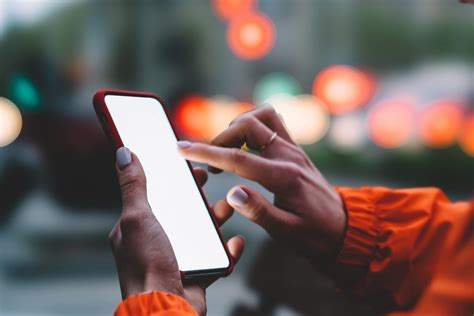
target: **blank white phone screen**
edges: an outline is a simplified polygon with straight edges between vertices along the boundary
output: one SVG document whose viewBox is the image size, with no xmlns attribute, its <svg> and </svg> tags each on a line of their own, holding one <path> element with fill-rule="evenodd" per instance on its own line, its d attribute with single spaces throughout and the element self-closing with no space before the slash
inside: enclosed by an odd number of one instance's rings
<svg viewBox="0 0 474 316">
<path fill-rule="evenodd" d="M 177 151 L 177 140 L 162 105 L 157 99 L 149 97 L 142 97 L 111 95 L 106 95 L 105 102 L 111 116 L 124 145 L 137 155 L 144 169 L 147 180 L 148 201 L 154 214 L 167 234 L 175 253 L 180 271 L 186 271 L 228 268 L 229 264 L 229 259 L 194 179 L 185 160 Z"/>
</svg>

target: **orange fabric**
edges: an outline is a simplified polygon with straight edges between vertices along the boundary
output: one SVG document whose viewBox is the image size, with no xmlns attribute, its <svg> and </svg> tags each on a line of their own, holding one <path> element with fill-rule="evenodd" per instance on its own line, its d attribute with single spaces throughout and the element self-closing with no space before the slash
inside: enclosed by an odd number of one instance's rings
<svg viewBox="0 0 474 316">
<path fill-rule="evenodd" d="M 113 316 L 195 316 L 199 314 L 182 298 L 176 295 L 155 291 L 152 292 L 143 293 L 136 295 L 130 296 L 119 305 Z"/>
<path fill-rule="evenodd" d="M 473 314 L 474 290 L 474 254 L 473 250 L 474 242 L 473 222 L 474 218 L 474 201 L 453 203 L 439 190 L 434 188 L 424 188 L 395 190 L 379 187 L 368 187 L 359 189 L 337 188 L 344 201 L 348 216 L 347 231 L 343 245 L 337 259 L 337 266 L 335 274 L 338 285 L 361 296 L 370 297 L 375 301 L 395 304 L 396 309 L 412 309 L 413 313 L 429 312 L 430 315 L 460 315 L 457 311 L 468 311 Z"/>
</svg>

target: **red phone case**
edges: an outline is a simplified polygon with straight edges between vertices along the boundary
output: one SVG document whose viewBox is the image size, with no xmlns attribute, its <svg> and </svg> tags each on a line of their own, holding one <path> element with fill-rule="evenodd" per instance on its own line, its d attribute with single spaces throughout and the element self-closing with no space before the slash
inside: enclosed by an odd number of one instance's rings
<svg viewBox="0 0 474 316">
<path fill-rule="evenodd" d="M 105 133 L 116 150 L 124 145 L 105 103 L 105 95 L 137 96 L 135 97 L 149 97 L 157 99 L 160 104 L 164 105 L 164 103 L 160 97 L 154 94 L 140 92 L 136 92 L 116 90 L 101 90 L 96 92 L 93 98 L 93 105 L 102 127 Z M 220 230 L 213 212 L 211 209 L 202 189 L 198 184 L 194 176 L 194 173 L 192 173 L 195 182 L 205 203 L 207 209 L 212 219 L 214 225 L 225 250 L 229 260 L 229 264 L 228 268 L 203 270 L 181 271 L 182 278 L 208 277 L 211 276 L 225 276 L 229 274 L 233 271 L 234 263 L 233 259 L 228 250 L 227 245 Z M 178 138 L 168 112 L 166 108 L 163 106 L 164 110 L 173 130 L 174 134 Z M 188 160 L 187 164 L 192 172 L 192 166 Z"/>
</svg>

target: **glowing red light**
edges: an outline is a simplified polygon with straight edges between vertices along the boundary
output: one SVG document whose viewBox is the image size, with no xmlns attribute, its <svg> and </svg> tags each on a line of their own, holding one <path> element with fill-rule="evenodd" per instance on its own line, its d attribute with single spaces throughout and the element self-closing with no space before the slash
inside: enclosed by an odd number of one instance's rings
<svg viewBox="0 0 474 316">
<path fill-rule="evenodd" d="M 259 59 L 268 54 L 274 45 L 275 37 L 275 28 L 270 18 L 260 13 L 255 13 L 237 17 L 231 21 L 227 34 L 228 43 L 232 52 L 240 58 L 248 60 L 254 60 Z"/>
<path fill-rule="evenodd" d="M 256 0 L 212 0 L 212 6 L 215 13 L 220 19 L 225 20 L 229 20 L 237 16 L 242 15 L 249 13 L 255 9 L 256 5 Z"/>
<path fill-rule="evenodd" d="M 210 106 L 208 101 L 205 97 L 194 95 L 195 96 L 190 96 L 182 100 L 179 104 L 175 112 L 175 115 L 178 126 L 181 128 L 186 135 L 194 139 L 201 139 L 205 138 L 206 134 L 206 123 L 208 116 L 209 118 Z"/>
<path fill-rule="evenodd" d="M 327 68 L 318 74 L 313 83 L 313 94 L 327 105 L 332 114 L 340 114 L 349 112 L 366 104 L 373 96 L 375 89 L 375 80 L 373 76 L 360 70 L 348 66 L 340 65 L 336 65 Z"/>
<path fill-rule="evenodd" d="M 413 132 L 415 120 L 415 114 L 412 104 L 406 101 L 394 99 L 383 101 L 379 104 L 369 113 L 368 128 L 369 136 L 374 143 L 383 148 L 396 148 L 401 146 L 408 142 Z"/>
<path fill-rule="evenodd" d="M 175 113 L 177 123 L 181 130 L 190 138 L 203 141 L 210 141 L 227 127 L 232 120 L 238 115 L 253 108 L 252 104 L 237 102 L 227 97 L 206 98 L 201 96 L 191 96 L 184 99 L 178 106 Z"/>
<path fill-rule="evenodd" d="M 469 155 L 474 157 L 474 114 L 472 114 L 466 118 L 459 140 L 459 143 L 461 147 L 464 151 L 466 153 Z"/>
<path fill-rule="evenodd" d="M 430 106 L 422 115 L 420 122 L 420 136 L 423 142 L 428 146 L 436 148 L 444 148 L 453 145 L 458 137 L 463 121 L 463 105 L 457 102 L 447 101 L 441 101 Z"/>
</svg>

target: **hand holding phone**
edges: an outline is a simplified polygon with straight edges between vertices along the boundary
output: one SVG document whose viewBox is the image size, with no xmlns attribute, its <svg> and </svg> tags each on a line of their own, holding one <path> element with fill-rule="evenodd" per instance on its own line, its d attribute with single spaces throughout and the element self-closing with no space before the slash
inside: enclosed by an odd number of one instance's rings
<svg viewBox="0 0 474 316">
<path fill-rule="evenodd" d="M 177 139 L 162 102 L 156 95 L 132 92 L 106 90 L 97 92 L 94 98 L 94 107 L 105 131 L 116 148 L 124 146 L 129 147 L 139 157 L 147 179 L 147 188 L 148 202 L 153 213 L 163 227 L 172 245 L 178 264 L 179 268 L 185 277 L 191 277 L 215 275 L 226 275 L 232 271 L 233 263 L 219 229 L 203 193 L 198 186 L 192 172 L 191 165 L 177 152 Z"/>
<path fill-rule="evenodd" d="M 192 280 L 183 284 L 176 259 L 168 237 L 154 215 L 147 200 L 146 178 L 138 157 L 129 151 L 128 148 L 122 147 L 117 152 L 117 172 L 123 200 L 123 212 L 109 236 L 116 262 L 123 299 L 135 294 L 152 291 L 161 291 L 181 296 L 187 300 L 201 316 L 206 314 L 205 288 L 216 279 L 206 279 Z M 244 239 L 238 236 L 230 239 L 228 243 L 229 250 L 235 262 L 240 258 L 244 245 Z M 231 214 L 232 210 L 228 204 L 218 203 L 215 207 L 217 220 L 220 226 Z M 206 171 L 196 168 L 195 172 L 198 183 L 203 186 L 207 178 Z"/>
</svg>

